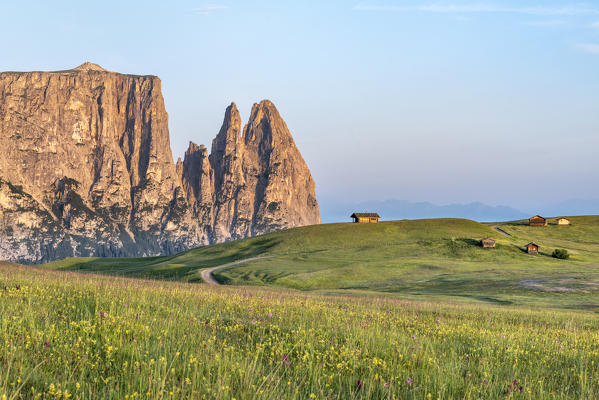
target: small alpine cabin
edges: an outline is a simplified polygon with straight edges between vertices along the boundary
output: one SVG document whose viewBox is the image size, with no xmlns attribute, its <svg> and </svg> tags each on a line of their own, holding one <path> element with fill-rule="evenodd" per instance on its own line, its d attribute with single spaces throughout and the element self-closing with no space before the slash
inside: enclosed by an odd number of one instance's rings
<svg viewBox="0 0 599 400">
<path fill-rule="evenodd" d="M 538 254 L 539 252 L 539 246 L 532 242 L 526 245 L 526 249 L 528 254 Z"/>
<path fill-rule="evenodd" d="M 354 223 L 378 223 L 378 221 L 380 217 L 377 213 L 353 213 L 350 217 L 352 218 Z"/>
<path fill-rule="evenodd" d="M 536 215 L 536 216 L 529 218 L 529 225 L 532 226 L 546 226 L 547 224 L 547 219 L 539 215 Z"/>
<path fill-rule="evenodd" d="M 483 248 L 493 248 L 496 246 L 496 242 L 494 239 L 490 238 L 485 238 L 481 240 L 481 244 Z"/>
<path fill-rule="evenodd" d="M 571 224 L 571 221 L 569 219 L 565 218 L 559 218 L 557 222 L 558 225 L 562 226 L 566 226 Z"/>
</svg>

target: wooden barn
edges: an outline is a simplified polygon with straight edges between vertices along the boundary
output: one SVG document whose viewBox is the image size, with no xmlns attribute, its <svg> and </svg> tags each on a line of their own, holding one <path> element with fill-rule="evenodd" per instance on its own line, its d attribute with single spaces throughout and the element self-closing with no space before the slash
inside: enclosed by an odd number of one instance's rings
<svg viewBox="0 0 599 400">
<path fill-rule="evenodd" d="M 377 213 L 354 213 L 351 215 L 351 219 L 352 217 L 354 223 L 378 223 L 378 221 L 380 217 Z"/>
<path fill-rule="evenodd" d="M 561 226 L 566 226 L 571 224 L 571 221 L 569 219 L 565 218 L 560 218 L 557 220 L 557 224 Z"/>
<path fill-rule="evenodd" d="M 529 225 L 532 226 L 546 226 L 547 224 L 547 219 L 539 215 L 536 215 L 536 216 L 529 218 Z"/>
<path fill-rule="evenodd" d="M 496 246 L 496 242 L 494 239 L 490 238 L 485 238 L 481 240 L 481 244 L 483 248 L 493 248 Z"/>
<path fill-rule="evenodd" d="M 539 246 L 536 244 L 532 242 L 526 245 L 526 249 L 528 254 L 538 254 L 539 252 Z"/>
</svg>

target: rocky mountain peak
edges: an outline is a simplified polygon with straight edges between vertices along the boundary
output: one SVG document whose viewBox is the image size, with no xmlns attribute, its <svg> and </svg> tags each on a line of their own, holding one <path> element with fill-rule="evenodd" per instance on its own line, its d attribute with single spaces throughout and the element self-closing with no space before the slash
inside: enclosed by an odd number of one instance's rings
<svg viewBox="0 0 599 400">
<path fill-rule="evenodd" d="M 231 105 L 227 107 L 221 128 L 219 132 L 212 143 L 212 154 L 225 154 L 233 152 L 240 141 L 241 135 L 241 117 L 235 103 L 231 103 Z"/>
<path fill-rule="evenodd" d="M 273 102 L 267 99 L 263 99 L 265 100 L 262 100 L 258 103 L 254 103 L 251 111 L 252 115 L 255 113 L 261 112 L 263 113 L 272 111 L 277 113 L 278 115 L 278 112 Z"/>
<path fill-rule="evenodd" d="M 96 71 L 107 72 L 107 70 L 103 68 L 99 65 L 94 63 L 88 62 L 84 62 L 84 63 L 74 69 L 74 70 L 83 71 Z"/>
<path fill-rule="evenodd" d="M 275 119 L 281 119 L 276 108 L 272 102 L 268 100 L 263 100 L 258 103 L 254 103 L 251 111 L 248 126 L 254 126 L 260 123 L 265 119 L 271 121 Z"/>
<path fill-rule="evenodd" d="M 40 262 L 67 257 L 92 256 L 144 256 L 175 253 L 195 246 L 250 236 L 296 226 L 320 223 L 320 216 L 311 175 L 295 144 L 287 127 L 272 102 L 263 101 L 256 105 L 242 135 L 240 114 L 234 102 L 226 108 L 221 129 L 213 141 L 210 153 L 205 146 L 190 142 L 184 158 L 173 163 L 167 117 L 158 77 L 105 73 L 80 73 L 75 80 L 70 73 L 42 72 L 0 73 L 0 259 L 22 262 Z M 100 72 L 107 71 L 98 65 L 86 62 L 74 70 Z"/>
<path fill-rule="evenodd" d="M 194 153 L 200 152 L 207 151 L 207 150 L 204 144 L 198 145 L 192 141 L 190 141 L 188 147 L 188 149 L 186 151 L 185 156 L 191 155 Z"/>
<path fill-rule="evenodd" d="M 244 141 L 247 146 L 259 146 L 263 152 L 267 150 L 275 140 L 282 144 L 296 147 L 286 124 L 280 115 L 274 104 L 268 100 L 264 100 L 259 103 L 253 105 L 249 121 L 244 130 Z"/>
</svg>

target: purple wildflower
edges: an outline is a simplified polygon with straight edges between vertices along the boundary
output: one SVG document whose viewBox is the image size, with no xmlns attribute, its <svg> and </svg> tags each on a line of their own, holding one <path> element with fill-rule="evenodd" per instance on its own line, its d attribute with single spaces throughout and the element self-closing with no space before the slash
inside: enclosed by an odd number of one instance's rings
<svg viewBox="0 0 599 400">
<path fill-rule="evenodd" d="M 407 384 L 411 385 L 413 382 L 413 381 L 412 377 L 408 377 L 406 381 L 407 383 Z"/>
<path fill-rule="evenodd" d="M 49 341 L 45 341 L 44 344 L 44 345 L 46 348 L 50 347 L 50 342 Z"/>
<path fill-rule="evenodd" d="M 283 354 L 283 361 L 287 367 L 291 366 L 291 363 L 286 355 L 287 354 Z"/>
<path fill-rule="evenodd" d="M 359 392 L 362 388 L 362 384 L 361 380 L 357 380 L 357 389 Z"/>
<path fill-rule="evenodd" d="M 21 288 L 21 287 L 18 283 L 16 286 L 17 291 L 18 290 L 22 289 Z"/>
<path fill-rule="evenodd" d="M 517 389 L 520 393 L 521 392 L 523 391 L 523 387 L 521 384 L 520 386 L 518 382 L 515 378 L 512 382 L 512 384 L 508 386 L 508 393 L 515 392 L 516 392 Z"/>
</svg>

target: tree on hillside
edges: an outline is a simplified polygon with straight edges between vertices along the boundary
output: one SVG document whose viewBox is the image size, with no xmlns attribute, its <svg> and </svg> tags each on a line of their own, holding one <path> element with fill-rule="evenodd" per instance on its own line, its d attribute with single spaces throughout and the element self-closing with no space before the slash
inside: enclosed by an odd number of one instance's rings
<svg viewBox="0 0 599 400">
<path fill-rule="evenodd" d="M 555 249 L 552 254 L 552 257 L 560 259 L 569 259 L 570 256 L 567 250 L 563 249 Z"/>
</svg>

